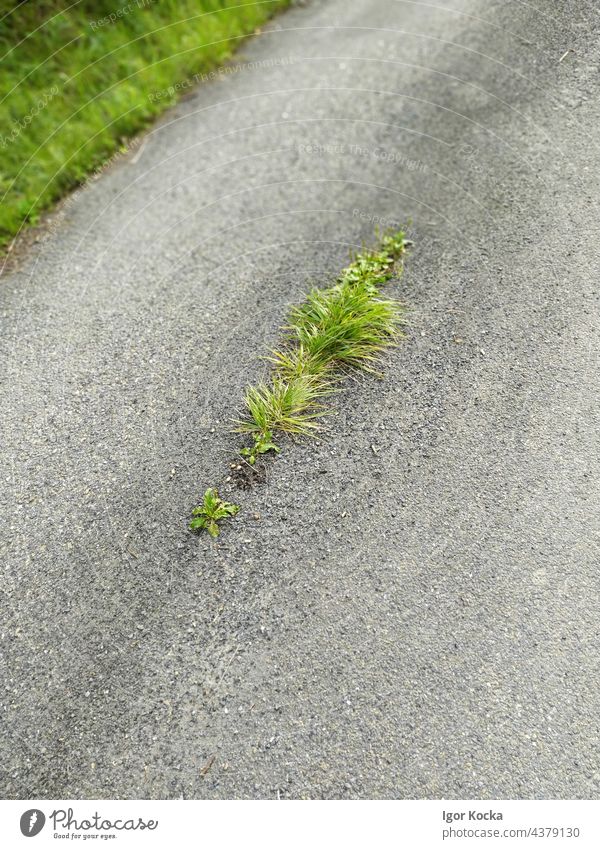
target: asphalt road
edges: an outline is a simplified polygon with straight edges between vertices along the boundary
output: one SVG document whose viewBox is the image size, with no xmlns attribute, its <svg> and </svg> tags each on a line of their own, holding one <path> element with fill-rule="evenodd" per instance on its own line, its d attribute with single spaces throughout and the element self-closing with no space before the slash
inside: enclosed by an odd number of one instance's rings
<svg viewBox="0 0 600 849">
<path fill-rule="evenodd" d="M 4 797 L 93 798 L 598 798 L 600 783 L 600 658 L 598 332 L 598 8 L 592 3 L 372 0 L 316 0 L 282 15 L 243 48 L 230 72 L 196 88 L 129 152 L 62 207 L 16 270 L 0 280 L 2 599 L 1 793 Z M 207 485 L 221 485 L 236 441 L 228 427 L 244 388 L 265 369 L 258 358 L 274 340 L 287 307 L 315 283 L 330 280 L 376 225 L 410 220 L 415 245 L 401 282 L 391 287 L 410 306 L 409 338 L 388 358 L 386 380 L 359 379 L 340 397 L 330 433 L 316 445 L 287 445 L 264 486 L 243 494 L 222 486 L 244 509 L 216 543 L 186 534 L 188 512 Z"/>
</svg>

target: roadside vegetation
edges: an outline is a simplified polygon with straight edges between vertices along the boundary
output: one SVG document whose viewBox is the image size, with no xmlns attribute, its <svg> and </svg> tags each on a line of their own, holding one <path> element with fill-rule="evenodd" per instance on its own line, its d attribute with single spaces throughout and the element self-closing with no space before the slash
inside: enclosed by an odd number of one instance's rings
<svg viewBox="0 0 600 849">
<path fill-rule="evenodd" d="M 402 259 L 409 243 L 402 231 L 383 236 L 377 249 L 360 252 L 331 287 L 312 290 L 303 303 L 292 308 L 282 332 L 282 344 L 269 355 L 271 370 L 267 380 L 247 389 L 242 416 L 236 423 L 236 432 L 247 435 L 251 443 L 240 448 L 240 460 L 253 469 L 261 455 L 280 452 L 280 436 L 304 437 L 313 436 L 323 428 L 323 419 L 330 411 L 327 401 L 333 393 L 340 390 L 343 377 L 351 371 L 359 369 L 381 377 L 379 367 L 382 354 L 402 337 L 404 310 L 401 302 L 381 295 L 381 287 L 400 272 Z M 190 528 L 202 529 L 193 519 Z M 240 464 L 231 468 L 242 469 Z"/>
<path fill-rule="evenodd" d="M 118 150 L 125 150 L 129 139 L 197 82 L 200 76 L 226 61 L 241 42 L 241 37 L 252 33 L 276 11 L 288 4 L 289 0 L 91 0 L 62 3 L 51 0 L 0 0 L 0 250 L 8 244 L 24 224 L 37 222 L 40 212 L 81 182 Z"/>
</svg>

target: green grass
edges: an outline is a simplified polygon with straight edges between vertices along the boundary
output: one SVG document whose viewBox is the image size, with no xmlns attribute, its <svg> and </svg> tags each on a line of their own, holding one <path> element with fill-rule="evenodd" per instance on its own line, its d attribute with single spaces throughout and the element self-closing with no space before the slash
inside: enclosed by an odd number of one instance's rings
<svg viewBox="0 0 600 849">
<path fill-rule="evenodd" d="M 269 359 L 273 365 L 270 381 L 248 389 L 245 398 L 245 417 L 238 422 L 238 432 L 253 434 L 255 445 L 271 444 L 274 433 L 280 432 L 295 435 L 310 435 L 319 429 L 321 419 L 328 411 L 321 401 L 336 390 L 338 382 L 345 369 L 362 369 L 371 371 L 383 352 L 400 338 L 404 310 L 398 301 L 382 297 L 379 290 L 394 274 L 396 266 L 407 246 L 403 231 L 383 237 L 379 249 L 358 254 L 350 266 L 343 271 L 333 287 L 322 289 L 313 289 L 302 304 L 291 309 L 286 327 L 283 347 L 273 352 Z M 253 449 L 242 449 L 243 454 Z"/>
<path fill-rule="evenodd" d="M 306 435 L 319 427 L 315 419 L 323 414 L 323 407 L 319 400 L 330 392 L 329 384 L 323 378 L 322 374 L 298 373 L 292 380 L 277 372 L 269 384 L 260 384 L 247 390 L 245 402 L 249 417 L 239 423 L 239 431 L 259 435 L 266 441 L 269 433 L 279 431 L 291 434 Z"/>
<path fill-rule="evenodd" d="M 253 443 L 240 449 L 240 455 L 253 467 L 259 456 L 270 452 L 279 453 L 280 448 L 274 440 L 280 434 L 311 437 L 321 428 L 321 419 L 330 411 L 323 401 L 339 388 L 338 384 L 347 371 L 359 369 L 374 372 L 374 365 L 388 348 L 401 339 L 404 309 L 398 300 L 382 297 L 379 289 L 401 270 L 402 260 L 409 244 L 403 231 L 382 236 L 378 249 L 360 252 L 330 288 L 312 289 L 303 303 L 290 310 L 281 348 L 273 351 L 267 359 L 272 364 L 269 379 L 246 389 L 243 417 L 237 421 L 237 431 L 249 437 Z M 207 490 L 202 505 L 194 509 L 190 529 L 196 530 L 206 529 L 214 537 L 220 532 L 216 521 L 238 512 L 237 506 L 220 501 L 215 490 Z"/>
<path fill-rule="evenodd" d="M 364 368 L 378 357 L 382 351 L 396 335 L 400 319 L 396 302 L 376 296 L 367 277 L 353 283 L 343 282 L 330 289 L 312 291 L 303 305 L 294 309 L 291 314 L 291 334 L 297 342 L 308 367 L 318 373 L 328 369 L 332 365 Z M 296 365 L 292 360 L 291 366 L 293 374 Z M 290 367 L 284 369 L 289 373 Z"/>
<path fill-rule="evenodd" d="M 249 34 L 290 0 L 80 0 L 73 4 L 47 0 L 26 0 L 20 3 L 0 0 L 0 248 L 8 243 L 25 223 L 35 223 L 41 211 L 79 184 L 130 139 L 191 86 L 195 75 L 204 74 L 224 62 L 241 43 L 241 37 Z M 106 16 L 123 12 L 114 22 L 98 23 Z"/>
</svg>

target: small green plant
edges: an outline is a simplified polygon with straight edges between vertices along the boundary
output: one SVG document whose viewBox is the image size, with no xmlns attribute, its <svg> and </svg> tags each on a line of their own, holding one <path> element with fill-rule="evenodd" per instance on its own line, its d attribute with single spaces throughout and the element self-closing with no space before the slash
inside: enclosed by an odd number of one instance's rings
<svg viewBox="0 0 600 849">
<path fill-rule="evenodd" d="M 259 455 L 265 454 L 269 451 L 280 452 L 280 448 L 273 441 L 272 431 L 268 430 L 267 431 L 254 433 L 254 443 L 251 448 L 245 447 L 240 450 L 240 454 L 245 457 L 250 465 L 254 465 Z"/>
<path fill-rule="evenodd" d="M 220 532 L 219 523 L 222 519 L 233 516 L 239 511 L 239 506 L 225 501 L 220 498 L 216 489 L 210 488 L 205 491 L 202 504 L 196 507 L 192 512 L 193 517 L 189 525 L 190 530 L 195 531 L 207 530 L 211 537 L 216 538 Z"/>
</svg>

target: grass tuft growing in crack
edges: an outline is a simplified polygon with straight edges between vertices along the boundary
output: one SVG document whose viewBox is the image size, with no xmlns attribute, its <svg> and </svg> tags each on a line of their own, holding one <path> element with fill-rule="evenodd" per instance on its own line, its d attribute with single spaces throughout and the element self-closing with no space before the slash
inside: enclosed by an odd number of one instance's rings
<svg viewBox="0 0 600 849">
<path fill-rule="evenodd" d="M 308 435 L 318 427 L 316 420 L 325 413 L 320 399 L 329 393 L 330 389 L 322 374 L 299 373 L 290 380 L 281 374 L 276 373 L 269 384 L 260 384 L 247 390 L 245 400 L 249 416 L 239 422 L 238 432 L 256 434 L 266 440 L 273 431 L 296 435 Z"/>
<path fill-rule="evenodd" d="M 252 457 L 254 463 L 259 453 L 280 449 L 273 441 L 273 434 L 279 432 L 303 436 L 314 435 L 321 427 L 320 419 L 329 411 L 321 400 L 336 390 L 336 385 L 345 370 L 358 369 L 375 372 L 374 365 L 386 349 L 394 345 L 402 337 L 403 309 L 398 301 L 381 296 L 379 289 L 394 275 L 396 267 L 407 248 L 404 232 L 399 232 L 383 236 L 379 249 L 360 253 L 341 274 L 334 285 L 325 289 L 313 289 L 302 304 L 291 309 L 284 331 L 283 347 L 269 356 L 273 369 L 270 382 L 247 389 L 245 400 L 245 418 L 238 422 L 237 432 L 252 434 L 260 450 L 241 448 L 242 456 Z"/>
<path fill-rule="evenodd" d="M 375 366 L 382 354 L 402 337 L 403 307 L 397 300 L 383 297 L 379 289 L 397 273 L 408 244 L 403 231 L 382 236 L 378 249 L 360 252 L 330 288 L 312 290 L 303 303 L 291 309 L 283 333 L 282 346 L 270 353 L 271 373 L 268 380 L 246 390 L 243 417 L 236 422 L 236 432 L 250 436 L 253 444 L 241 448 L 239 452 L 247 463 L 246 469 L 254 475 L 257 458 L 270 452 L 280 453 L 276 435 L 313 436 L 322 428 L 322 419 L 330 411 L 324 400 L 339 389 L 338 385 L 345 372 L 358 369 L 380 375 Z M 193 510 L 192 530 L 207 529 L 213 538 L 219 534 L 218 520 L 237 513 L 238 507 L 220 500 L 215 490 L 206 490 L 203 504 Z M 242 464 L 231 468 L 242 469 Z"/>
<path fill-rule="evenodd" d="M 314 373 L 328 376 L 333 367 L 367 368 L 397 338 L 401 317 L 398 302 L 377 296 L 369 277 L 353 283 L 345 280 L 326 290 L 313 290 L 302 305 L 293 309 L 290 315 L 290 335 L 305 353 Z"/>
</svg>

